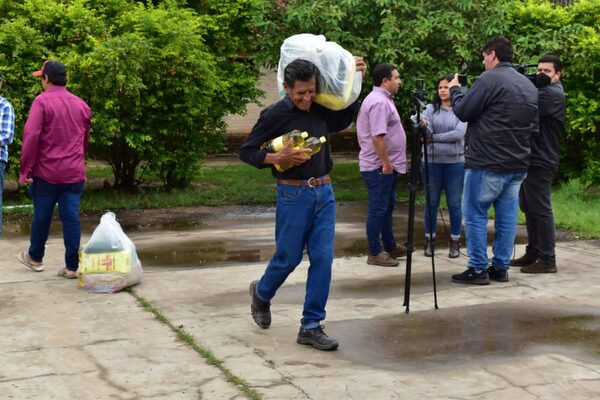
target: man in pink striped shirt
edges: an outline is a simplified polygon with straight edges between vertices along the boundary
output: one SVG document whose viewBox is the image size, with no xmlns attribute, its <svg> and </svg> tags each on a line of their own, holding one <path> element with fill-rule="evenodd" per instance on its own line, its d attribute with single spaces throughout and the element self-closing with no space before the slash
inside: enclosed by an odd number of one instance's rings
<svg viewBox="0 0 600 400">
<path fill-rule="evenodd" d="M 65 247 L 65 266 L 59 269 L 58 275 L 69 279 L 77 277 L 80 238 L 79 205 L 85 182 L 85 156 L 88 147 L 92 113 L 89 107 L 83 100 L 69 92 L 66 88 L 67 79 L 65 66 L 57 61 L 46 61 L 41 70 L 34 72 L 33 77 L 40 77 L 44 91 L 35 98 L 25 125 L 21 157 L 19 182 L 29 184 L 34 207 L 29 250 L 19 254 L 19 261 L 33 271 L 40 272 L 44 269 L 43 260 L 53 212 L 57 202 L 63 229 L 63 236 Z"/>
</svg>

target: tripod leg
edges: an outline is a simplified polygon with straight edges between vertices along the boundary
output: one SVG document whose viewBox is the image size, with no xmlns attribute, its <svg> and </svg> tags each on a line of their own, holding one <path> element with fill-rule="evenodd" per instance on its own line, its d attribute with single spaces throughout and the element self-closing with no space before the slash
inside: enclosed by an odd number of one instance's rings
<svg viewBox="0 0 600 400">
<path fill-rule="evenodd" d="M 424 185 L 425 191 L 426 207 L 429 219 L 429 231 L 433 239 L 434 234 L 433 227 L 433 219 L 431 213 L 430 183 L 429 170 L 429 164 L 427 146 L 426 144 L 423 146 L 424 150 L 423 154 L 424 164 Z M 433 246 L 432 251 L 431 261 L 432 265 L 432 275 L 434 298 L 434 305 L 435 309 L 439 309 L 437 299 L 436 277 L 435 268 L 435 249 Z"/>
</svg>

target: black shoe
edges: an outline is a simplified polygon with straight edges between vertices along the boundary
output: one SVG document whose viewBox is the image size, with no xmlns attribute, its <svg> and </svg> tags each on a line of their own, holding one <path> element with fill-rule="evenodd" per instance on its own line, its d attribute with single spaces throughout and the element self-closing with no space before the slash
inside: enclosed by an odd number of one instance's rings
<svg viewBox="0 0 600 400">
<path fill-rule="evenodd" d="M 452 275 L 452 281 L 458 283 L 472 284 L 481 285 L 485 285 L 489 284 L 489 279 L 488 272 L 484 271 L 477 273 L 474 268 L 469 267 L 467 270 L 460 274 Z"/>
<path fill-rule="evenodd" d="M 252 298 L 251 309 L 251 313 L 254 320 L 259 327 L 266 329 L 270 327 L 271 321 L 270 304 L 269 302 L 265 302 L 259 299 L 256 293 L 256 287 L 259 281 L 253 281 L 250 285 L 250 294 Z"/>
<path fill-rule="evenodd" d="M 324 332 L 322 326 L 320 326 L 315 328 L 309 329 L 300 328 L 299 333 L 297 339 L 297 343 L 305 345 L 311 345 L 317 349 L 320 350 L 328 351 L 337 349 L 339 345 L 338 341 L 334 339 L 327 336 Z"/>
<path fill-rule="evenodd" d="M 449 258 L 458 258 L 460 254 L 460 240 L 458 239 L 451 239 L 450 243 L 449 254 Z"/>
<path fill-rule="evenodd" d="M 508 270 L 506 269 L 501 269 L 494 267 L 496 266 L 491 265 L 488 269 L 487 271 L 489 276 L 489 279 L 500 282 L 507 282 L 509 281 Z"/>
<path fill-rule="evenodd" d="M 512 259 L 509 264 L 512 266 L 524 267 L 534 263 L 536 261 L 537 257 L 534 255 L 529 253 L 525 253 L 524 255 L 516 259 Z"/>
<path fill-rule="evenodd" d="M 426 238 L 426 242 L 424 248 L 424 255 L 427 257 L 432 257 L 434 252 L 435 246 L 435 241 L 430 239 Z"/>
</svg>

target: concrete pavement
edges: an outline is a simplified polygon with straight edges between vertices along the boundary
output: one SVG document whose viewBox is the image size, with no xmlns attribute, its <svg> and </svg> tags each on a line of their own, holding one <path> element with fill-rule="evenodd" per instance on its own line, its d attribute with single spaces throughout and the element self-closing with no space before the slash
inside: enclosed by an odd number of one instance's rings
<svg viewBox="0 0 600 400">
<path fill-rule="evenodd" d="M 467 258 L 448 259 L 443 249 L 436 259 L 439 310 L 433 310 L 430 260 L 415 252 L 413 260 L 413 281 L 410 314 L 402 308 L 405 261 L 397 268 L 384 268 L 366 265 L 366 257 L 339 258 L 334 261 L 334 275 L 325 330 L 341 342 L 338 352 L 322 352 L 295 343 L 302 308 L 307 262 L 302 263 L 272 301 L 273 325 L 265 331 L 255 326 L 249 314 L 248 282 L 261 276 L 265 263 L 202 269 L 148 268 L 136 292 L 156 308 L 176 327 L 181 327 L 212 353 L 235 375 L 244 380 L 264 399 L 600 399 L 600 244 L 596 241 L 560 242 L 557 246 L 559 273 L 537 276 L 511 271 L 509 283 L 493 283 L 488 286 L 465 286 L 449 282 L 451 274 L 463 271 Z M 15 255 L 28 246 L 24 237 L 0 241 L 0 399 L 228 399 L 247 398 L 247 394 L 226 379 L 225 375 L 177 337 L 171 329 L 145 310 L 131 294 L 125 292 L 112 295 L 87 293 L 71 281 L 55 276 L 62 263 L 62 239 L 53 236 L 47 245 L 46 270 L 41 273 L 31 272 L 17 262 Z"/>
</svg>

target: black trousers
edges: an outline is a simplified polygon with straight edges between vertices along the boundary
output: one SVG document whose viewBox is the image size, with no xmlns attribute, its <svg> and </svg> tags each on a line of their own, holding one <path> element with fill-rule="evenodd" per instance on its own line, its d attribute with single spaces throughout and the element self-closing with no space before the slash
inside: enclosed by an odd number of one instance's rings
<svg viewBox="0 0 600 400">
<path fill-rule="evenodd" d="M 519 204 L 526 217 L 526 223 L 528 235 L 528 244 L 526 249 L 526 253 L 546 262 L 555 263 L 555 230 L 554 219 L 551 202 L 551 186 L 556 169 L 533 166 L 531 166 L 526 177 L 521 186 L 519 196 Z"/>
</svg>

